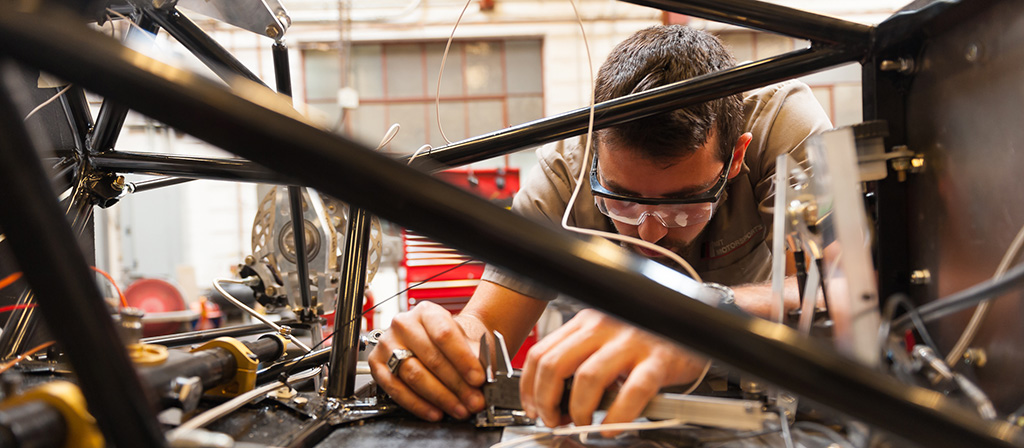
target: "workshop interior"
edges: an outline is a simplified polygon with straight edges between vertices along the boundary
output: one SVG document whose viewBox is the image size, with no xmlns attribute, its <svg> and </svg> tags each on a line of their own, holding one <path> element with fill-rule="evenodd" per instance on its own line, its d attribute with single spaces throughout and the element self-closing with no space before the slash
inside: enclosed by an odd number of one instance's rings
<svg viewBox="0 0 1024 448">
<path fill-rule="evenodd" d="M 0 8 L 0 441 L 2 447 L 349 447 L 381 446 L 870 447 L 1024 447 L 1024 365 L 1021 246 L 1024 242 L 1024 175 L 1024 129 L 1017 120 L 1024 97 L 1024 3 L 1010 0 L 919 0 L 907 5 L 868 2 L 860 7 L 744 0 L 475 0 L 459 2 L 218 0 L 6 1 Z M 807 161 L 779 157 L 774 180 L 772 246 L 772 292 L 781 300 L 788 253 L 795 253 L 801 308 L 762 319 L 736 311 L 729 288 L 706 284 L 598 237 L 576 235 L 514 214 L 507 209 L 538 148 L 604 128 L 790 79 L 804 79 L 837 127 L 807 142 Z M 496 265 L 712 358 L 723 383 L 687 395 L 664 391 L 646 407 L 642 424 L 608 439 L 588 428 L 546 428 L 527 418 L 519 402 L 517 374 L 527 348 L 545 333 L 543 318 L 519 353 L 508 353 L 500 332 L 479 342 L 487 408 L 467 421 L 423 422 L 399 407 L 371 381 L 365 357 L 394 314 L 431 300 L 456 314 L 471 296 L 486 263 Z M 669 22 L 704 28 L 720 36 L 740 62 L 733 68 L 589 106 L 589 71 L 615 43 L 644 26 Z"/>
</svg>

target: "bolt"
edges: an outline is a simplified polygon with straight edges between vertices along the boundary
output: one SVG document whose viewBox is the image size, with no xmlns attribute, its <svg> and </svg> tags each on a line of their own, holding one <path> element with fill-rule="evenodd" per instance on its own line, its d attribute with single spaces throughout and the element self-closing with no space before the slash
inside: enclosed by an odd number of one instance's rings
<svg viewBox="0 0 1024 448">
<path fill-rule="evenodd" d="M 248 266 L 250 266 L 254 265 L 256 260 L 255 259 L 253 255 L 247 255 L 244 260 L 244 264 Z"/>
<path fill-rule="evenodd" d="M 258 360 L 258 356 L 256 354 L 252 353 L 249 354 L 245 356 L 248 356 L 246 357 L 252 360 Z"/>
<path fill-rule="evenodd" d="M 302 397 L 295 397 L 292 402 L 297 406 L 295 407 L 304 408 L 308 402 L 308 398 Z"/>
<path fill-rule="evenodd" d="M 978 61 L 980 54 L 980 47 L 976 44 L 972 43 L 967 46 L 965 53 L 965 59 L 969 62 L 973 63 Z"/>
<path fill-rule="evenodd" d="M 278 293 L 276 287 L 272 286 L 267 286 L 265 289 L 265 295 L 270 296 L 274 296 Z"/>
<path fill-rule="evenodd" d="M 113 181 L 111 185 L 112 188 L 119 191 L 123 190 L 125 186 L 125 178 L 122 176 L 117 176 Z"/>
<path fill-rule="evenodd" d="M 266 35 L 271 38 L 276 40 L 283 34 L 280 28 L 275 24 L 273 24 L 266 27 Z"/>
<path fill-rule="evenodd" d="M 292 329 L 288 326 L 281 326 L 279 332 L 281 335 L 286 337 L 292 334 Z"/>
<path fill-rule="evenodd" d="M 913 157 L 910 161 L 910 169 L 911 173 L 922 173 L 925 169 L 925 160 L 923 154 L 918 154 Z"/>
<path fill-rule="evenodd" d="M 895 71 L 902 74 L 908 74 L 913 73 L 915 66 L 914 60 L 909 58 L 898 58 L 895 60 L 883 60 L 880 64 L 879 69 L 882 71 Z"/>
<path fill-rule="evenodd" d="M 900 158 L 896 158 L 891 161 L 893 169 L 897 172 L 898 180 L 900 182 L 904 182 L 906 179 L 906 173 L 911 167 L 911 163 L 909 158 L 902 157 Z"/>
<path fill-rule="evenodd" d="M 911 274 L 910 280 L 912 284 L 919 285 L 925 285 L 930 283 L 930 271 L 927 269 L 922 269 L 918 270 L 914 270 Z"/>
<path fill-rule="evenodd" d="M 987 363 L 987 354 L 985 350 L 981 348 L 970 348 L 965 351 L 963 356 L 966 363 L 971 364 L 979 368 L 984 367 Z"/>
</svg>

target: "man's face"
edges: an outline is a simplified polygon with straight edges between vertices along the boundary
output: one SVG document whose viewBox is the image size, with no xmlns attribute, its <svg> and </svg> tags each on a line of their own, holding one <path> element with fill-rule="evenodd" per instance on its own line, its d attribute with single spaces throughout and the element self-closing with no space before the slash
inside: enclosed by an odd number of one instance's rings
<svg viewBox="0 0 1024 448">
<path fill-rule="evenodd" d="M 606 143 L 599 145 L 598 177 L 601 184 L 614 193 L 631 196 L 649 198 L 670 198 L 677 199 L 691 197 L 708 191 L 720 179 L 726 164 L 716 155 L 718 141 L 714 133 L 707 143 L 694 152 L 673 162 L 656 161 L 646 158 L 633 149 Z M 692 244 L 707 226 L 707 222 L 681 227 L 666 227 L 657 219 L 645 219 L 637 225 L 631 225 L 612 219 L 617 231 L 621 234 L 640 238 L 681 254 Z M 658 253 L 635 246 L 630 246 L 641 255 L 653 258 L 661 257 Z M 731 178 L 738 174 L 743 154 L 737 154 L 739 158 L 727 176 Z"/>
</svg>

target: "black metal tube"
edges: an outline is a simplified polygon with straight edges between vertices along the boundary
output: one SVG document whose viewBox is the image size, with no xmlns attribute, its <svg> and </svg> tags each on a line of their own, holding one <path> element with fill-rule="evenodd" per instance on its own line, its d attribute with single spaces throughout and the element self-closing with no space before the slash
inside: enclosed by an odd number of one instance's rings
<svg viewBox="0 0 1024 448">
<path fill-rule="evenodd" d="M 602 128 L 707 101 L 816 71 L 858 59 L 860 54 L 841 49 L 825 47 L 799 50 L 774 57 L 741 65 L 727 70 L 675 83 L 654 89 L 600 103 L 595 106 L 595 129 Z M 434 165 L 441 164 L 442 168 L 459 166 L 514 152 L 520 149 L 560 140 L 585 133 L 588 126 L 590 108 L 581 108 L 558 115 L 515 126 L 448 145 L 417 157 L 413 164 L 424 169 L 436 169 Z"/>
<path fill-rule="evenodd" d="M 191 353 L 172 352 L 173 356 L 161 365 L 140 369 L 139 374 L 145 384 L 158 396 L 162 395 L 169 387 L 175 378 L 196 376 L 200 378 L 205 390 L 222 384 L 236 376 L 237 364 L 233 354 L 229 350 L 221 348 L 212 348 Z M 260 362 L 274 361 L 284 351 L 280 340 L 269 338 L 262 338 L 254 341 L 242 343 L 256 355 Z"/>
<path fill-rule="evenodd" d="M 335 321 L 332 342 L 333 353 L 331 359 L 326 395 L 330 397 L 342 399 L 350 397 L 354 394 L 355 388 L 356 365 L 358 358 L 360 329 L 361 325 L 360 313 L 363 304 L 370 230 L 370 218 L 366 211 L 350 204 L 346 235 L 342 275 L 338 304 L 335 311 Z"/>
<path fill-rule="evenodd" d="M 259 384 L 278 379 L 278 376 L 282 373 L 292 373 L 299 372 L 328 363 L 332 352 L 332 348 L 322 348 L 311 352 L 307 355 L 296 358 L 284 363 L 275 364 L 258 371 L 257 374 L 257 383 Z"/>
<path fill-rule="evenodd" d="M 86 149 L 86 137 L 93 127 L 94 123 L 83 88 L 74 84 L 68 92 L 61 96 L 60 100 L 72 130 L 76 145 L 77 150 L 83 153 Z"/>
<path fill-rule="evenodd" d="M 146 16 L 152 18 L 156 23 L 201 60 L 204 64 L 225 81 L 231 81 L 238 76 L 243 77 L 266 87 L 262 80 L 187 17 L 175 9 L 167 10 L 156 9 L 148 2 L 142 2 L 141 8 Z"/>
<path fill-rule="evenodd" d="M 119 136 L 129 111 L 128 106 L 104 99 L 97 117 L 95 125 L 87 140 L 89 152 L 104 152 L 113 149 Z M 143 31 L 138 28 L 154 34 L 158 28 L 156 23 L 146 15 L 135 14 L 139 28 L 130 26 L 127 34 L 128 38 Z"/>
<path fill-rule="evenodd" d="M 67 21 L 10 13 L 0 15 L 0 51 L 105 95 L 116 97 L 136 109 L 218 146 L 295 177 L 324 192 L 403 226 L 408 226 L 481 259 L 509 269 L 667 337 L 812 400 L 927 446 L 1012 447 L 1020 432 L 1007 422 L 985 421 L 940 393 L 901 383 L 854 362 L 784 326 L 721 311 L 676 293 L 681 286 L 696 294 L 694 280 L 598 238 L 572 238 L 552 227 L 538 224 L 339 136 L 309 125 L 292 112 L 246 100 L 213 83 L 149 61 L 125 58 L 122 50 Z M 87 279 L 64 276 L 62 284 L 89 284 Z M 838 52 L 825 58 L 839 64 L 849 56 Z M 216 116 L 218 127 L 208 126 L 211 117 Z M 720 84 L 710 97 L 722 96 Z M 278 150 L 289 146 L 287 155 Z"/>
<path fill-rule="evenodd" d="M 772 32 L 823 43 L 862 47 L 866 47 L 870 44 L 871 30 L 870 26 L 760 1 L 740 0 L 623 0 L 625 2 L 702 18 L 714 21 Z"/>
<path fill-rule="evenodd" d="M 267 324 L 260 323 L 222 328 L 181 333 L 171 335 L 143 338 L 139 341 L 145 344 L 155 344 L 173 347 L 200 343 L 220 337 L 237 337 L 268 332 Z M 292 320 L 278 321 L 278 325 L 294 325 L 298 321 Z"/>
<path fill-rule="evenodd" d="M 0 410 L 0 446 L 7 447 L 27 447 L 42 448 L 67 446 L 67 425 L 61 412 L 50 404 L 40 400 L 34 400 Z"/>
<path fill-rule="evenodd" d="M 68 354 L 84 395 L 107 441 L 120 447 L 164 446 L 165 442 L 141 384 L 121 343 L 92 273 L 74 235 L 54 200 L 55 196 L 35 150 L 7 90 L 4 86 L 0 95 L 0 147 L 0 203 L 4 204 L 0 213 L 0 223 L 18 263 L 32 287 L 49 327 Z"/>
<path fill-rule="evenodd" d="M 305 221 L 303 210 L 302 187 L 297 185 L 287 186 L 295 251 L 296 267 L 298 281 L 297 285 L 303 310 L 308 311 L 301 314 L 305 319 L 315 314 L 309 312 L 312 306 L 308 260 L 306 252 Z M 282 41 L 277 41 L 271 46 L 278 92 L 287 96 L 291 97 L 292 90 L 287 45 Z"/>
<path fill-rule="evenodd" d="M 97 169 L 121 173 L 135 173 L 215 180 L 221 180 L 278 184 L 293 183 L 295 181 L 245 159 L 224 159 L 125 152 L 119 151 L 92 155 L 89 162 Z"/>
<path fill-rule="evenodd" d="M 190 182 L 196 180 L 195 178 L 177 177 L 162 177 L 164 178 L 153 179 L 130 183 L 131 193 L 138 193 L 181 184 Z"/>
</svg>

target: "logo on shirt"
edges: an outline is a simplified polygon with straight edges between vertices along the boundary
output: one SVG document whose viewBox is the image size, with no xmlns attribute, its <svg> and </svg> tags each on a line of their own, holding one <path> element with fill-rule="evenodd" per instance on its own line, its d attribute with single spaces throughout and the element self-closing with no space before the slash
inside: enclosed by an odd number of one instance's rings
<svg viewBox="0 0 1024 448">
<path fill-rule="evenodd" d="M 727 243 L 722 239 L 712 241 L 708 246 L 706 258 L 719 258 L 727 255 L 749 243 L 757 235 L 762 234 L 765 228 L 763 224 L 759 224 L 746 232 L 739 238 Z"/>
</svg>

